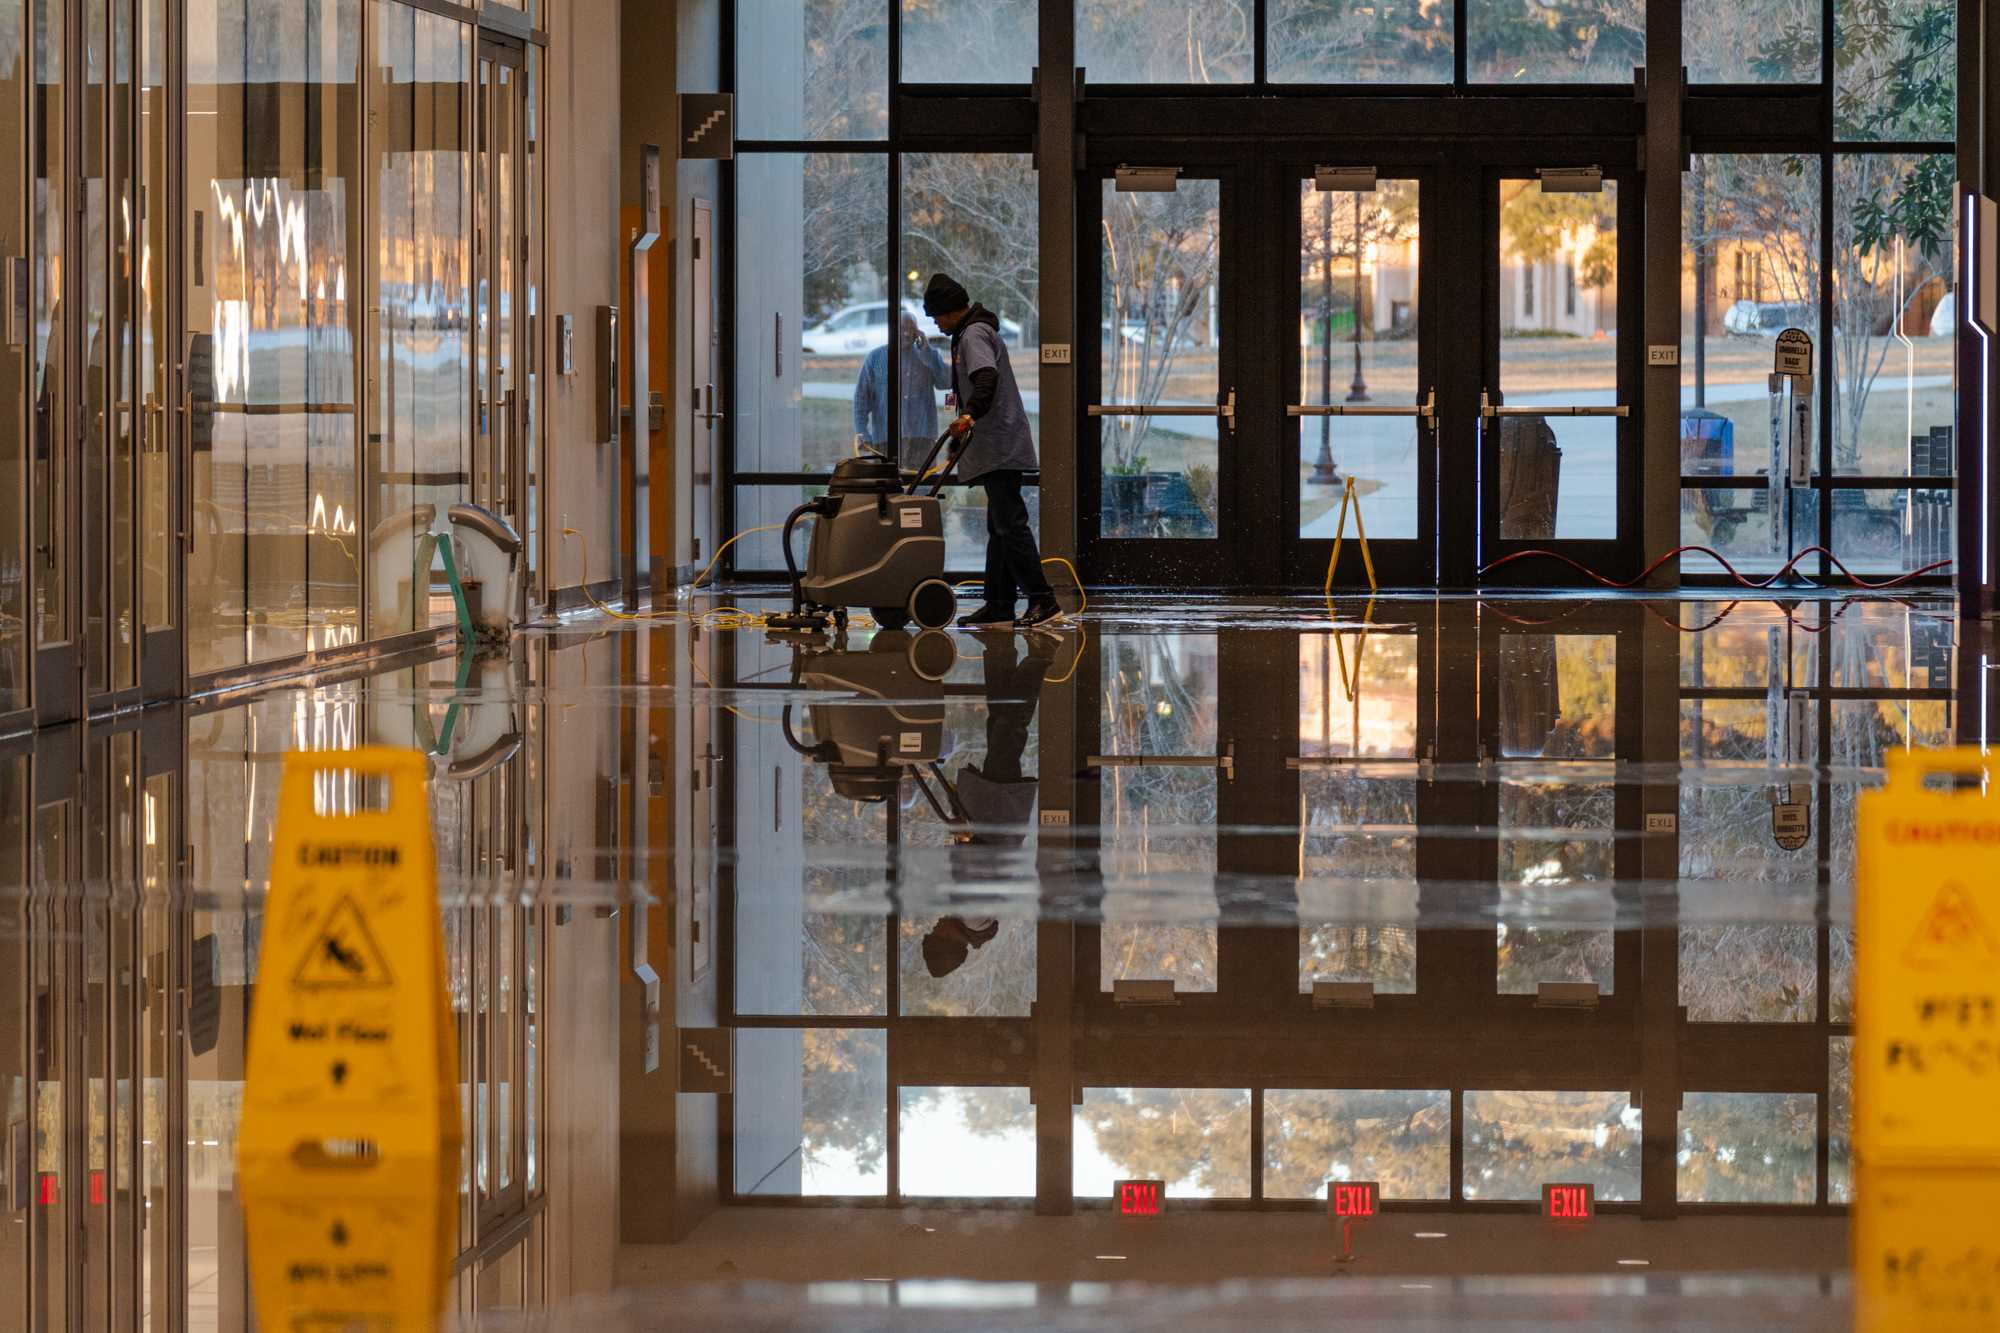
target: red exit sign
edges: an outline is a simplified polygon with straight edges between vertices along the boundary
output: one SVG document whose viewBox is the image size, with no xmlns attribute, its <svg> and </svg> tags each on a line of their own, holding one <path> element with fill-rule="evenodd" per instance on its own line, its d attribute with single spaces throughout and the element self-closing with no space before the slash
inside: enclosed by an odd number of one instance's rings
<svg viewBox="0 0 2000 1333">
<path fill-rule="evenodd" d="M 1375 1182 L 1347 1182 L 1327 1181 L 1327 1197 L 1329 1213 L 1334 1217 L 1343 1219 L 1372 1218 L 1378 1215 L 1380 1203 L 1379 1183 Z"/>
<path fill-rule="evenodd" d="M 1548 1219 L 1566 1221 L 1588 1221 L 1594 1214 L 1594 1186 L 1587 1183 L 1575 1184 L 1545 1184 L 1542 1188 L 1543 1216 Z"/>
<path fill-rule="evenodd" d="M 1123 1216 L 1142 1217 L 1160 1215 L 1164 1203 L 1165 1182 L 1160 1180 L 1121 1180 L 1114 1183 L 1113 1200 L 1116 1210 Z"/>
</svg>

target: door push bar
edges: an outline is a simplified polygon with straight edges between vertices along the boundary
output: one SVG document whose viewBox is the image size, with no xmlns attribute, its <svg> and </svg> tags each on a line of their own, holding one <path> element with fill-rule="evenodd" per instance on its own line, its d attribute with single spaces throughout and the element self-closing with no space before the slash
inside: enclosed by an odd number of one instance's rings
<svg viewBox="0 0 2000 1333">
<path fill-rule="evenodd" d="M 1221 755 L 1093 755 L 1088 757 L 1087 766 L 1092 769 L 1115 767 L 1145 768 L 1150 767 L 1169 767 L 1211 769 L 1221 772 L 1228 780 L 1233 781 L 1235 776 L 1234 745 L 1233 741 L 1225 744 Z"/>
<path fill-rule="evenodd" d="M 1215 417 L 1227 421 L 1233 430 L 1236 417 L 1236 391 L 1232 388 L 1218 405 L 1213 407 L 1176 405 L 1156 406 L 1134 405 L 1089 405 L 1086 410 L 1089 417 L 1133 417 L 1148 416 Z"/>
<path fill-rule="evenodd" d="M 1357 405 L 1347 404 L 1323 405 L 1287 405 L 1287 417 L 1416 417 L 1429 424 L 1435 421 L 1435 392 L 1431 390 L 1422 404 L 1406 406 Z"/>
<path fill-rule="evenodd" d="M 1487 391 L 1482 390 L 1480 412 L 1481 418 L 1534 416 L 1587 417 L 1630 417 L 1629 405 L 1594 406 L 1540 406 L 1510 407 L 1490 404 Z"/>
</svg>

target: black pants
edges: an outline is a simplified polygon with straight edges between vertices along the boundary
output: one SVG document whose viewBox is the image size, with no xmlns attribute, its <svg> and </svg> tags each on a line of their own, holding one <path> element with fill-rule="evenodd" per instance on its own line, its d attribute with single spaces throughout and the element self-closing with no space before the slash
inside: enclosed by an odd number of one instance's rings
<svg viewBox="0 0 2000 1333">
<path fill-rule="evenodd" d="M 986 491 L 988 506 L 987 526 L 988 536 L 984 592 L 986 605 L 1011 611 L 1022 592 L 1032 599 L 1053 595 L 1043 572 L 1039 552 L 1022 493 L 1022 473 L 1014 469 L 986 473 L 975 481 Z"/>
<path fill-rule="evenodd" d="M 987 706 L 986 753 L 978 768 L 983 776 L 995 782 L 1023 782 L 1021 766 L 1030 728 L 1034 720 L 1050 662 L 1030 649 L 1025 658 L 1016 659 L 1017 635 L 984 636 L 982 653 Z"/>
</svg>

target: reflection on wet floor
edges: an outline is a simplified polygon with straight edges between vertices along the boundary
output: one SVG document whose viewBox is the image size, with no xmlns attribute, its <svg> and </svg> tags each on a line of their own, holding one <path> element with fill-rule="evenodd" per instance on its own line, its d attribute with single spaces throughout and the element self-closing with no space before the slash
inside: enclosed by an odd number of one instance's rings
<svg viewBox="0 0 2000 1333">
<path fill-rule="evenodd" d="M 1331 1272 L 1325 1183 L 1377 1181 L 1386 1212 L 1358 1242 L 1360 1280 L 1505 1274 L 1645 1278 L 1696 1311 L 1714 1273 L 1845 1273 L 1856 802 L 1893 750 L 1976 740 L 1990 710 L 1981 644 L 1956 642 L 1946 607 L 1918 601 L 1381 600 L 1369 603 L 1107 600 L 1064 633 L 799 638 L 689 623 L 579 624 L 521 635 L 511 651 L 192 703 L 0 745 L 0 1108 L 7 1118 L 0 1290 L 25 1292 L 29 1328 L 76 1326 L 246 1328 L 251 1304 L 233 1152 L 282 754 L 383 742 L 428 752 L 464 1126 L 450 1307 L 465 1313 L 556 1307 L 622 1282 L 765 1278 L 820 1283 L 764 1308 L 808 1325 L 812 1301 L 872 1303 L 881 1277 L 915 1310 L 955 1279 L 983 1281 L 946 1301 L 1088 1309 L 1091 1282 L 1310 1278 Z M 1826 1285 L 1772 1280 L 1747 1296 L 1810 1323 L 1846 1317 L 1845 1277 Z M 1553 1234 L 1534 1214 L 1554 1181 L 1591 1184 L 1603 1213 L 1586 1233 Z M 1169 1214 L 1150 1232 L 1109 1214 L 1115 1180 L 1164 1181 Z M 633 1305 L 601 1319 L 657 1324 Z"/>
</svg>

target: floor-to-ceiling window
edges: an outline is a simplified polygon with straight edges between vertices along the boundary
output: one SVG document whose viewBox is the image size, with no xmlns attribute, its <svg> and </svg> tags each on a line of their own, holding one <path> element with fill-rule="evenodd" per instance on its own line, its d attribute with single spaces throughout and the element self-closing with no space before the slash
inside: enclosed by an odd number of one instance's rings
<svg viewBox="0 0 2000 1333">
<path fill-rule="evenodd" d="M 937 151 L 940 107 L 967 87 L 1020 94 L 1033 64 L 1036 7 L 1021 0 L 987 6 L 902 0 L 898 84 L 936 95 L 892 98 L 892 0 L 738 0 L 733 32 L 739 71 L 739 142 L 734 177 L 736 227 L 733 460 L 735 530 L 779 525 L 802 498 L 817 493 L 833 464 L 861 449 L 876 450 L 916 469 L 950 415 L 950 342 L 921 308 L 930 275 L 948 272 L 999 319 L 1031 422 L 1039 434 L 1038 292 L 1040 248 L 1037 177 L 1024 127 L 947 135 L 952 151 Z M 986 517 L 982 492 L 951 486 L 944 497 L 948 561 L 954 569 L 979 566 Z M 747 536 L 732 552 L 738 571 L 782 569 L 778 531 Z"/>
<path fill-rule="evenodd" d="M 1694 84 L 1688 103 L 1693 153 L 1683 178 L 1682 541 L 1712 548 L 1739 569 L 1771 572 L 1808 548 L 1823 544 L 1849 569 L 1863 577 L 1931 570 L 1952 559 L 1955 293 L 1952 232 L 1956 79 L 1955 5 L 1943 0 L 1888 5 L 1838 0 L 1825 38 L 1820 7 L 1787 0 L 1725 5 L 1704 0 L 1686 7 L 1683 55 Z M 1791 328 L 1814 339 L 1813 379 L 1789 384 L 1777 404 L 1771 387 L 1777 337 Z M 1707 108 L 1746 92 L 1768 110 L 1754 140 Z M 1808 577 L 1838 572 L 1817 553 L 1800 565 Z M 1717 562 L 1695 554 L 1683 566 L 1689 574 L 1715 574 Z M 1804 478 L 1793 477 L 1792 451 L 1804 426 Z M 1804 422 L 1790 410 L 1792 393 L 1803 393 L 1813 412 Z"/>
</svg>

